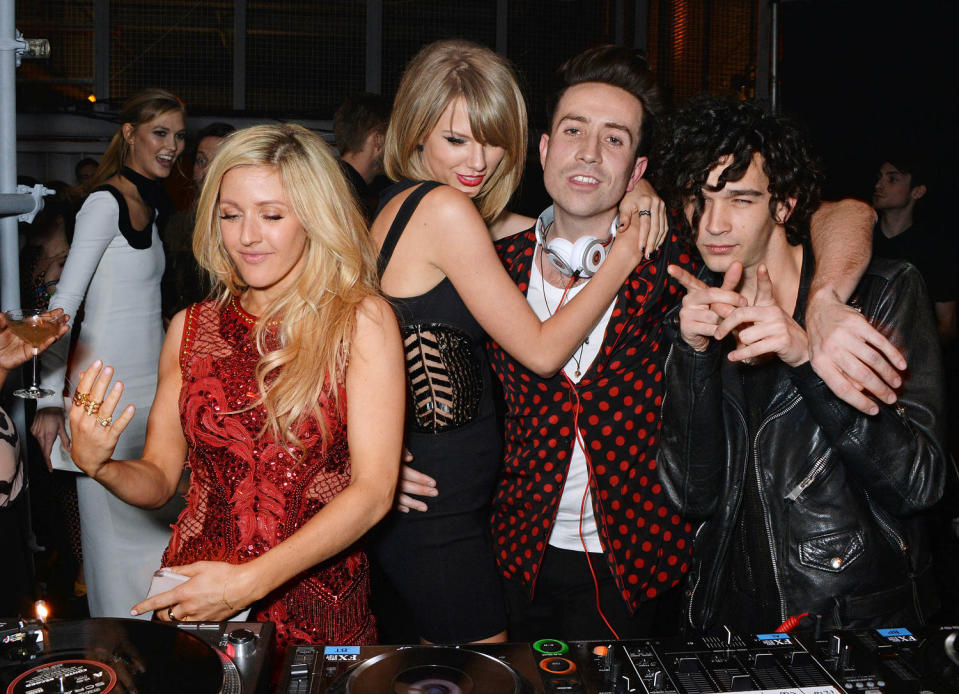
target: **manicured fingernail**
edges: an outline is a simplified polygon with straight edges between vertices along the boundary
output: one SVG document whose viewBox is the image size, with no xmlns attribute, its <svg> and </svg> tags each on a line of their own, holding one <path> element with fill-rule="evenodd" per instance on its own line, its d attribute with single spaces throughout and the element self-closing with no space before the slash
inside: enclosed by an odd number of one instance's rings
<svg viewBox="0 0 959 694">
<path fill-rule="evenodd" d="M 131 616 L 138 616 L 139 613 L 135 610 L 133 609 L 132 608 L 130 612 Z"/>
<path fill-rule="evenodd" d="M 119 391 L 122 386 L 122 384 L 118 382 L 112 386 L 112 390 L 115 391 Z"/>
</svg>

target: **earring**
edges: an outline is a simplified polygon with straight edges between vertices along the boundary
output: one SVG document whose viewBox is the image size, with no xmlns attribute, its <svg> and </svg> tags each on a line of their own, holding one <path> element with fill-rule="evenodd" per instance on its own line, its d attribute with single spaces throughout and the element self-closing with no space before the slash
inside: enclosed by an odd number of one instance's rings
<svg viewBox="0 0 959 694">
<path fill-rule="evenodd" d="M 421 152 L 424 150 L 424 146 L 422 144 L 418 144 L 416 147 L 416 151 Z"/>
</svg>

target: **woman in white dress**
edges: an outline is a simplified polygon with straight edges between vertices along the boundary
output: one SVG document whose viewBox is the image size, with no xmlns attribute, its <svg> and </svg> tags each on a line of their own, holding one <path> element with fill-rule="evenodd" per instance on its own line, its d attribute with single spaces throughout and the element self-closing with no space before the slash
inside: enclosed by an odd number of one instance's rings
<svg viewBox="0 0 959 694">
<path fill-rule="evenodd" d="M 140 457 L 150 408 L 156 390 L 158 361 L 163 338 L 160 285 L 164 267 L 164 254 L 158 231 L 170 209 L 162 185 L 185 146 L 185 108 L 177 97 L 158 88 L 138 92 L 124 104 L 119 127 L 86 190 L 91 191 L 78 214 L 73 242 L 51 305 L 75 317 L 82 301 L 85 305 L 79 334 L 68 365 L 69 337 L 58 341 L 43 358 L 42 382 L 59 394 L 38 402 L 38 412 L 31 429 L 52 467 L 80 472 L 69 459 L 70 438 L 65 426 L 63 393 L 80 379 L 76 365 L 88 364 L 95 354 L 124 374 L 125 392 L 138 410 L 117 450 L 120 457 Z M 183 502 L 176 496 L 172 507 L 149 511 L 126 505 L 94 480 L 81 475 L 77 483 L 81 525 L 82 548 L 90 614 L 95 617 L 130 617 L 130 607 L 144 598 L 170 536 L 170 526 Z"/>
</svg>

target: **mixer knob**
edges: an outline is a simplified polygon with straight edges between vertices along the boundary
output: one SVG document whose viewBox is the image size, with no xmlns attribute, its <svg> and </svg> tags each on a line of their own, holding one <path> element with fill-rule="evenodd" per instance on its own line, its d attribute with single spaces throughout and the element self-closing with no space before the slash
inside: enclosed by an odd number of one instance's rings
<svg viewBox="0 0 959 694">
<path fill-rule="evenodd" d="M 256 650 L 256 636 L 253 631 L 245 628 L 241 628 L 230 632 L 227 636 L 227 642 L 233 648 L 234 656 L 238 658 L 242 658 L 252 655 Z"/>
</svg>

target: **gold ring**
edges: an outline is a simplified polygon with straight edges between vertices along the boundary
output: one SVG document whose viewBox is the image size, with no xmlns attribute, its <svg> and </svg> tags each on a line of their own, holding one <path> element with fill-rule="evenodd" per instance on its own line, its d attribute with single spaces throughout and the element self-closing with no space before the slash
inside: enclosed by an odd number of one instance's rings
<svg viewBox="0 0 959 694">
<path fill-rule="evenodd" d="M 112 417 L 108 417 L 104 419 L 102 419 L 95 415 L 96 422 L 103 427 L 109 427 L 112 423 Z"/>
<path fill-rule="evenodd" d="M 86 404 L 84 408 L 86 413 L 90 415 L 96 416 L 102 404 L 102 401 L 96 401 L 88 398 Z"/>
<path fill-rule="evenodd" d="M 78 390 L 74 393 L 73 402 L 73 406 L 84 407 L 88 401 L 89 397 L 89 393 L 82 393 Z"/>
<path fill-rule="evenodd" d="M 169 606 L 167 612 L 167 614 L 169 618 L 172 622 L 177 622 L 181 620 L 177 619 L 173 611 L 173 606 Z"/>
<path fill-rule="evenodd" d="M 645 210 L 639 210 L 637 214 L 639 215 L 637 216 L 651 216 L 651 210 L 647 209 L 643 209 Z"/>
</svg>

